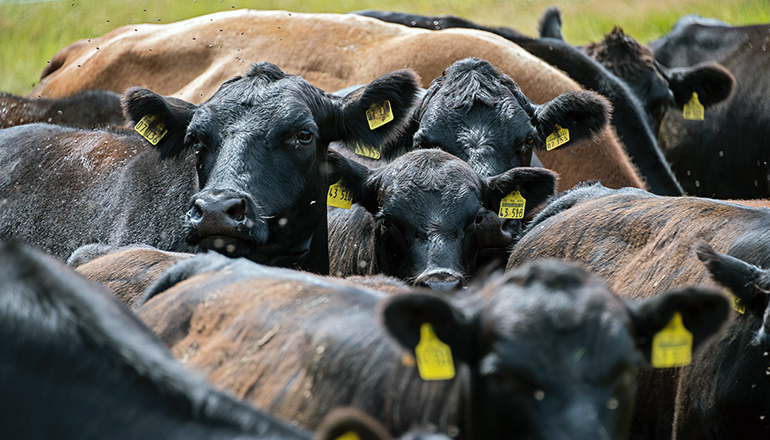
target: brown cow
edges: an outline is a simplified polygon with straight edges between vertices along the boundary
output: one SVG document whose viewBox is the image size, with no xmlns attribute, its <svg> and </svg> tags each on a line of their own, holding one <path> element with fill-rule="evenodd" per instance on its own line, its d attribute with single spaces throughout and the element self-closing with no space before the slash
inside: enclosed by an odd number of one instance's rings
<svg viewBox="0 0 770 440">
<path fill-rule="evenodd" d="M 698 240 L 705 240 L 719 252 L 726 252 L 733 247 L 743 244 L 754 249 L 750 263 L 763 267 L 770 265 L 770 245 L 767 232 L 770 228 L 770 211 L 707 199 L 662 197 L 633 189 L 611 190 L 595 184 L 569 191 L 556 198 L 538 214 L 514 249 L 508 264 L 509 269 L 538 258 L 556 258 L 582 262 L 595 274 L 603 278 L 612 289 L 632 298 L 651 298 L 658 290 L 693 284 L 715 285 L 696 257 L 693 246 Z M 654 373 L 642 375 L 633 431 L 642 438 L 671 438 L 678 371 L 660 370 Z"/>
<path fill-rule="evenodd" d="M 469 29 L 453 29 L 436 32 L 407 28 L 360 16 L 327 14 L 301 14 L 282 11 L 258 11 L 241 10 L 213 14 L 166 25 L 131 25 L 119 28 L 101 37 L 74 43 L 54 56 L 40 83 L 29 95 L 35 97 L 60 97 L 95 88 L 120 92 L 132 85 L 148 86 L 159 93 L 197 103 L 209 97 L 223 81 L 242 72 L 248 63 L 257 60 L 275 63 L 288 73 L 300 74 L 311 83 L 324 90 L 336 90 L 353 85 L 368 83 L 381 74 L 406 67 L 413 69 L 421 76 L 425 87 L 453 62 L 469 57 L 477 57 L 488 61 L 513 79 L 533 102 L 542 104 L 565 92 L 579 90 L 579 85 L 514 44 L 496 35 Z M 560 184 L 566 189 L 584 180 L 599 179 L 609 187 L 644 186 L 612 130 L 607 128 L 596 138 L 563 150 L 557 149 L 541 155 L 542 164 L 562 174 Z"/>
</svg>

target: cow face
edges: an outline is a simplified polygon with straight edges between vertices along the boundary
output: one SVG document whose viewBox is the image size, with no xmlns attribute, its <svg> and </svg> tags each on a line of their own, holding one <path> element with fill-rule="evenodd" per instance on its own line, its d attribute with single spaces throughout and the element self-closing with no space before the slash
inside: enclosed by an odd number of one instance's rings
<svg viewBox="0 0 770 440">
<path fill-rule="evenodd" d="M 382 310 L 384 325 L 393 338 L 407 349 L 415 350 L 423 323 L 431 323 L 437 337 L 451 348 L 453 359 L 471 367 L 471 430 L 467 437 L 525 439 L 537 438 L 614 439 L 627 438 L 635 391 L 635 370 L 649 354 L 649 337 L 664 327 L 676 311 L 682 313 L 684 323 L 694 334 L 696 344 L 715 331 L 726 317 L 728 305 L 720 292 L 692 289 L 670 292 L 646 303 L 629 303 L 611 293 L 604 284 L 577 265 L 554 261 L 541 261 L 517 269 L 473 294 L 456 298 L 452 302 L 427 294 L 402 295 L 388 299 Z"/>
<path fill-rule="evenodd" d="M 188 244 L 215 250 L 230 256 L 244 256 L 261 263 L 279 265 L 307 254 L 315 238 L 325 246 L 326 153 L 329 142 L 335 140 L 361 141 L 374 146 L 397 134 L 418 88 L 415 75 L 407 71 L 394 72 L 376 80 L 354 99 L 334 97 L 312 86 L 300 77 L 286 74 L 270 62 L 252 65 L 245 76 L 229 80 L 204 104 L 197 106 L 157 95 L 146 89 L 130 89 L 124 98 L 127 117 L 135 124 L 147 115 L 156 115 L 153 124 L 163 123 L 168 132 L 156 146 L 162 159 L 192 152 L 200 190 L 193 196 L 185 219 Z M 395 120 L 372 131 L 368 126 L 366 113 L 369 106 L 388 100 Z"/>
<path fill-rule="evenodd" d="M 341 178 L 343 185 L 352 191 L 354 203 L 360 204 L 374 216 L 374 260 L 379 272 L 438 290 L 449 290 L 464 285 L 468 274 L 474 269 L 478 247 L 477 235 L 482 222 L 491 210 L 493 216 L 498 212 L 501 199 L 518 188 L 526 201 L 526 209 L 531 210 L 555 192 L 555 177 L 552 172 L 543 169 L 517 168 L 493 177 L 481 177 L 470 168 L 468 164 L 441 150 L 416 150 L 400 157 L 387 166 L 372 170 L 338 155 L 329 155 L 337 171 L 331 180 Z M 521 231 L 521 222 L 516 219 L 517 228 Z"/>
<path fill-rule="evenodd" d="M 420 126 L 413 135 L 413 148 L 439 148 L 452 154 L 467 162 L 480 176 L 487 177 L 502 173 L 512 168 L 530 165 L 533 149 L 543 148 L 546 137 L 554 132 L 555 124 L 570 130 L 571 141 L 581 140 L 604 128 L 608 121 L 609 105 L 606 100 L 592 93 L 586 92 L 564 94 L 541 106 L 533 104 L 521 91 L 514 81 L 487 62 L 479 59 L 469 58 L 455 63 L 446 70 L 443 76 L 434 80 L 413 116 Z"/>
</svg>

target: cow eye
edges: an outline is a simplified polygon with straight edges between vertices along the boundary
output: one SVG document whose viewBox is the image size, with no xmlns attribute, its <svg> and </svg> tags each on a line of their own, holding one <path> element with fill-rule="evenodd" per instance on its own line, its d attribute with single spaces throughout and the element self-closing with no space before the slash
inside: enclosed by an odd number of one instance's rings
<svg viewBox="0 0 770 440">
<path fill-rule="evenodd" d="M 383 217 L 381 221 L 381 224 L 383 228 L 388 228 L 392 227 L 392 223 L 387 217 Z"/>
<path fill-rule="evenodd" d="M 481 224 L 484 220 L 484 216 L 482 213 L 478 213 L 476 216 L 474 221 L 476 225 L 477 225 Z"/>
<path fill-rule="evenodd" d="M 296 134 L 296 138 L 299 142 L 303 144 L 307 144 L 311 142 L 313 138 L 312 134 L 309 130 L 303 129 Z"/>
<path fill-rule="evenodd" d="M 532 135 L 528 135 L 525 141 L 526 146 L 527 145 L 532 145 L 534 141 L 534 137 Z"/>
</svg>

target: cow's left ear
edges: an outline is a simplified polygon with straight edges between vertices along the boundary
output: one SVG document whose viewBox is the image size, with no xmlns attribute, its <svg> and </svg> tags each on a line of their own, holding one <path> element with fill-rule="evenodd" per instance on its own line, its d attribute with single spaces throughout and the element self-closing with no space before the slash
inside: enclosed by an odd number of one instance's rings
<svg viewBox="0 0 770 440">
<path fill-rule="evenodd" d="M 567 92 L 542 105 L 535 106 L 535 114 L 531 118 L 534 125 L 543 141 L 550 135 L 557 131 L 556 125 L 569 131 L 569 142 L 565 146 L 591 137 L 605 128 L 610 119 L 611 105 L 607 99 L 595 93 L 586 91 Z"/>
<path fill-rule="evenodd" d="M 483 203 L 486 208 L 495 212 L 499 211 L 501 200 L 517 189 L 525 200 L 525 216 L 556 193 L 557 174 L 544 168 L 517 167 L 498 175 L 489 177 L 484 179 L 485 183 Z"/>
<path fill-rule="evenodd" d="M 184 141 L 187 128 L 197 108 L 195 105 L 179 99 L 161 96 L 147 89 L 138 87 L 133 87 L 126 90 L 122 99 L 123 112 L 130 127 L 135 128 L 138 123 L 144 138 L 159 150 L 161 159 L 178 156 L 185 150 Z"/>
<path fill-rule="evenodd" d="M 681 108 L 692 99 L 693 92 L 697 93 L 699 102 L 705 107 L 709 107 L 725 100 L 730 96 L 735 86 L 735 78 L 727 69 L 720 65 L 713 62 L 694 67 L 676 68 L 669 69 L 669 75 L 667 79 L 669 83 L 669 87 L 673 93 L 676 106 Z"/>
<path fill-rule="evenodd" d="M 718 331 L 728 316 L 730 307 L 727 298 L 720 292 L 710 288 L 694 287 L 687 287 L 669 291 L 646 300 L 626 300 L 625 303 L 634 327 L 637 346 L 648 362 L 651 358 L 651 351 L 653 336 L 668 325 L 676 312 L 681 314 L 683 324 L 693 336 L 693 350 L 697 349 L 704 341 Z"/>
<path fill-rule="evenodd" d="M 353 160 L 348 159 L 341 154 L 329 148 L 328 153 L 328 168 L 327 181 L 330 186 L 338 182 L 352 193 L 352 202 L 360 205 L 372 214 L 376 214 L 379 210 L 377 197 L 379 185 L 379 181 L 367 167 Z"/>
<path fill-rule="evenodd" d="M 341 107 L 337 113 L 339 120 L 326 123 L 318 124 L 322 131 L 321 137 L 330 141 L 343 140 L 351 143 L 360 142 L 369 146 L 378 147 L 384 143 L 393 141 L 403 131 L 420 92 L 419 81 L 417 74 L 410 70 L 401 70 L 388 73 L 376 79 L 364 88 L 353 93 L 342 99 Z"/>
</svg>

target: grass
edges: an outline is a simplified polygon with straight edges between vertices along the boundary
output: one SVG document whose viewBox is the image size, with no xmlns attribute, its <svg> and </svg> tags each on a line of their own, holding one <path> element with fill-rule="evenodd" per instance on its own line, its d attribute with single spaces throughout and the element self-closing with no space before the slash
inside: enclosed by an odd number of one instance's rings
<svg viewBox="0 0 770 440">
<path fill-rule="evenodd" d="M 770 3 L 766 0 L 536 0 L 381 0 L 376 2 L 361 0 L 284 0 L 280 1 L 232 0 L 68 0 L 64 1 L 0 0 L 0 91 L 24 95 L 35 85 L 45 64 L 58 50 L 79 39 L 99 36 L 121 25 L 137 23 L 167 23 L 213 12 L 238 8 L 269 9 L 285 9 L 300 12 L 326 12 L 341 13 L 363 9 L 395 10 L 429 15 L 456 14 L 484 24 L 513 27 L 529 35 L 535 35 L 539 16 L 550 5 L 558 5 L 563 12 L 565 38 L 573 44 L 581 44 L 599 39 L 615 25 L 621 25 L 627 33 L 644 42 L 655 39 L 667 32 L 681 15 L 693 13 L 721 19 L 735 25 L 770 22 Z"/>
</svg>

